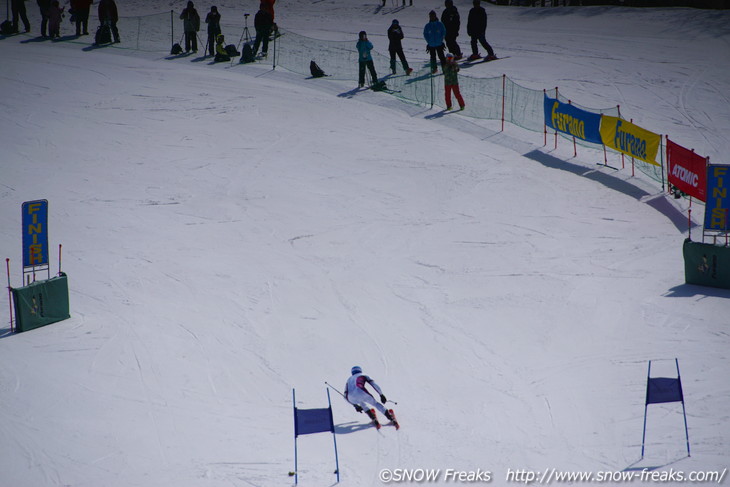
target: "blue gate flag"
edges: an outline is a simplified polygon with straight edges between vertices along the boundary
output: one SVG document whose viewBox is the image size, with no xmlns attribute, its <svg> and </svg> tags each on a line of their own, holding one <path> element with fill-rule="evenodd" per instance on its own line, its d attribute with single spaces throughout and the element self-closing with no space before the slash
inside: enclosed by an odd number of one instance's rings
<svg viewBox="0 0 730 487">
<path fill-rule="evenodd" d="M 301 409 L 295 408 L 295 436 L 324 432 L 334 432 L 333 414 L 330 408 L 310 409 Z"/>
<path fill-rule="evenodd" d="M 293 388 L 292 395 L 294 414 L 294 468 L 295 484 L 298 484 L 298 453 L 297 440 L 298 436 L 323 432 L 331 432 L 333 436 L 335 459 L 335 471 L 337 482 L 340 480 L 339 469 L 339 463 L 335 431 L 329 390 L 327 390 L 328 408 L 304 409 L 300 409 L 296 407 L 296 400 L 295 391 Z"/>
<path fill-rule="evenodd" d="M 683 395 L 681 386 L 681 382 L 679 378 L 648 378 L 646 404 L 654 404 L 672 402 L 679 402 L 683 401 Z"/>
<path fill-rule="evenodd" d="M 599 144 L 603 144 L 600 129 L 601 115 L 580 109 L 570 104 L 563 103 L 558 100 L 544 95 L 544 102 L 545 125 L 553 129 L 592 143 Z"/>
<path fill-rule="evenodd" d="M 659 377 L 651 378 L 651 361 L 649 361 L 647 377 L 647 385 L 644 420 L 641 457 L 644 458 L 646 431 L 648 405 L 655 404 L 677 402 L 681 402 L 685 429 L 687 453 L 690 457 L 690 447 L 688 435 L 688 430 L 685 405 L 681 382 L 681 377 L 678 364 L 678 359 L 675 359 L 677 374 L 676 378 Z"/>
</svg>

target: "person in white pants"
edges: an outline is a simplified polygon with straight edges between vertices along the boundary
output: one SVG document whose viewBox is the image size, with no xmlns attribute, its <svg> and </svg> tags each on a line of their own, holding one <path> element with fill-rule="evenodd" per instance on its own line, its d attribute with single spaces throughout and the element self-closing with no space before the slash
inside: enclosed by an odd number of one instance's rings
<svg viewBox="0 0 730 487">
<path fill-rule="evenodd" d="M 387 400 L 378 384 L 368 376 L 362 373 L 361 367 L 357 366 L 353 366 L 351 370 L 351 375 L 346 384 L 344 396 L 355 408 L 359 412 L 365 411 L 373 421 L 377 421 L 375 414 L 375 408 L 390 421 L 394 420 L 389 411 L 383 405 Z M 375 399 L 365 387 L 367 383 L 380 395 L 380 403 Z"/>
</svg>

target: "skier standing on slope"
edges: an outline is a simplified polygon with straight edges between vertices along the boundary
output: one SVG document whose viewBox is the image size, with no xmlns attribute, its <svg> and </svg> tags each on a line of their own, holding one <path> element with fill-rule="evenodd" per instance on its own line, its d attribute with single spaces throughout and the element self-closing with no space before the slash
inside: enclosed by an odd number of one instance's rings
<svg viewBox="0 0 730 487">
<path fill-rule="evenodd" d="M 380 387 L 368 376 L 362 373 L 361 367 L 357 366 L 353 366 L 351 370 L 351 376 L 347 381 L 344 396 L 355 408 L 359 412 L 365 411 L 372 421 L 375 426 L 379 429 L 380 425 L 376 417 L 375 408 L 398 428 L 400 428 L 395 418 L 394 411 L 386 409 L 383 405 L 387 400 Z M 380 403 L 372 396 L 364 386 L 368 383 L 380 396 Z"/>
</svg>

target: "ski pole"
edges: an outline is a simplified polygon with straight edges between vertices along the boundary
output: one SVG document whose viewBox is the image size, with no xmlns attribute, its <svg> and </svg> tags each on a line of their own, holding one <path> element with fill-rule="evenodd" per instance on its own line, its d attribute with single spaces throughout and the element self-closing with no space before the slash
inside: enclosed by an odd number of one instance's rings
<svg viewBox="0 0 730 487">
<path fill-rule="evenodd" d="M 325 384 L 336 392 L 344 398 L 347 399 L 345 395 L 338 390 L 327 382 L 326 380 L 325 383 Z"/>
</svg>

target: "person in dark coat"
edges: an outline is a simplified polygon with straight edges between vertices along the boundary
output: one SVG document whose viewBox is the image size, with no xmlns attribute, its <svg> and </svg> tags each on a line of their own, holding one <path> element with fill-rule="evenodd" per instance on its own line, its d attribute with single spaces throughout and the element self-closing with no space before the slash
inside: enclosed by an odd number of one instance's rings
<svg viewBox="0 0 730 487">
<path fill-rule="evenodd" d="M 20 20 L 23 22 L 26 33 L 30 32 L 30 24 L 28 20 L 27 15 L 25 4 L 25 0 L 12 0 L 11 3 L 12 17 L 12 21 L 13 33 L 18 33 L 19 29 L 18 25 Z"/>
<path fill-rule="evenodd" d="M 216 49 L 215 45 L 218 37 L 221 33 L 220 21 L 221 17 L 220 13 L 218 11 L 216 6 L 211 6 L 210 12 L 207 15 L 205 21 L 207 25 L 208 41 L 208 51 L 211 56 L 215 55 Z"/>
<path fill-rule="evenodd" d="M 64 11 L 65 7 L 60 7 L 58 0 L 52 0 L 51 5 L 48 10 L 49 22 L 48 26 L 49 32 L 49 38 L 54 39 L 60 38 L 60 29 L 61 21 L 64 15 Z"/>
<path fill-rule="evenodd" d="M 43 38 L 47 37 L 49 17 L 48 14 L 51 3 L 51 0 L 37 0 L 37 2 L 41 16 L 41 34 Z"/>
<path fill-rule="evenodd" d="M 70 4 L 73 11 L 73 15 L 75 22 L 76 30 L 75 35 L 80 36 L 83 29 L 83 35 L 88 35 L 88 21 L 92 0 L 71 0 Z"/>
<path fill-rule="evenodd" d="M 185 52 L 190 52 L 192 47 L 193 52 L 197 52 L 197 33 L 200 28 L 200 17 L 192 1 L 188 1 L 187 6 L 180 15 L 180 19 L 184 20 L 185 49 Z"/>
<path fill-rule="evenodd" d="M 263 4 L 262 2 L 261 7 L 254 18 L 254 26 L 256 34 L 253 50 L 254 57 L 258 51 L 260 46 L 262 50 L 261 52 L 262 56 L 266 56 L 268 52 L 268 44 L 274 23 L 272 15 L 267 9 L 263 8 Z"/>
<path fill-rule="evenodd" d="M 461 49 L 456 40 L 459 34 L 460 26 L 460 17 L 457 9 L 454 5 L 452 0 L 445 0 L 445 10 L 442 12 L 441 21 L 444 25 L 446 30 L 445 41 L 448 52 L 454 54 L 454 59 L 457 61 L 463 57 Z"/>
<path fill-rule="evenodd" d="M 403 51 L 402 42 L 404 35 L 400 26 L 398 20 L 394 19 L 387 32 L 389 43 L 390 65 L 392 74 L 396 74 L 396 55 L 400 60 L 403 68 L 407 75 L 411 74 L 413 70 L 409 66 Z"/>
<path fill-rule="evenodd" d="M 103 25 L 108 25 L 111 30 L 113 37 L 115 43 L 120 43 L 120 38 L 117 26 L 118 18 L 118 13 L 117 6 L 114 0 L 99 0 L 98 13 L 99 22 Z"/>
<path fill-rule="evenodd" d="M 487 60 L 497 59 L 492 48 L 486 40 L 485 35 L 487 27 L 487 14 L 485 10 L 481 5 L 479 0 L 473 0 L 473 7 L 469 13 L 467 25 L 467 33 L 471 39 L 471 44 L 472 54 L 469 58 L 469 60 L 479 59 L 481 57 L 478 51 L 478 42 L 488 51 Z"/>
</svg>

